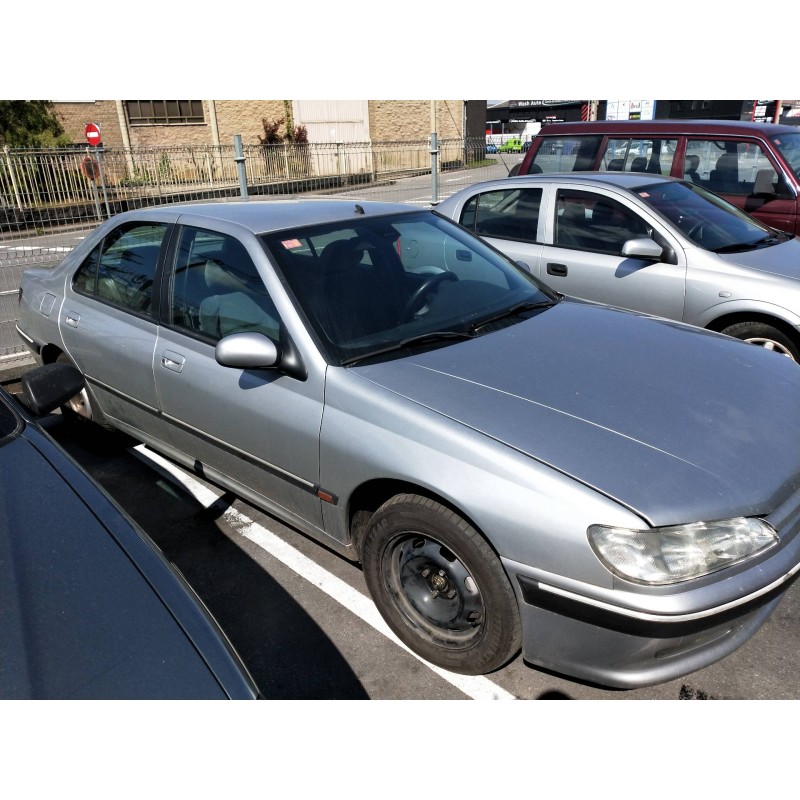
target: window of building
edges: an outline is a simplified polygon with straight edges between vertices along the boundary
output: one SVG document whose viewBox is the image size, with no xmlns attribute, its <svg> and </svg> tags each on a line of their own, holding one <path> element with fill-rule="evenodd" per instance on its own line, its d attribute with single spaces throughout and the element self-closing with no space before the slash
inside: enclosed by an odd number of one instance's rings
<svg viewBox="0 0 800 800">
<path fill-rule="evenodd" d="M 127 117 L 131 125 L 175 125 L 205 122 L 202 100 L 130 100 L 125 102 Z"/>
</svg>

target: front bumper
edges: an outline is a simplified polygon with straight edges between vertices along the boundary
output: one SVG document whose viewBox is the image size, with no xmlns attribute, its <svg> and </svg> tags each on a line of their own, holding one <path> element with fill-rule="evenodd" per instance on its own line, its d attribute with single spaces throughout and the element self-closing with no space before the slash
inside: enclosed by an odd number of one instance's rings
<svg viewBox="0 0 800 800">
<path fill-rule="evenodd" d="M 619 583 L 612 591 L 601 591 L 545 574 L 515 562 L 503 561 L 517 595 L 523 630 L 523 657 L 532 664 L 599 685 L 627 689 L 643 687 L 665 682 L 695 671 L 724 658 L 747 641 L 771 615 L 782 596 L 800 572 L 800 491 L 768 517 L 780 538 L 778 549 L 742 569 L 724 570 L 706 578 L 652 591 Z"/>
</svg>

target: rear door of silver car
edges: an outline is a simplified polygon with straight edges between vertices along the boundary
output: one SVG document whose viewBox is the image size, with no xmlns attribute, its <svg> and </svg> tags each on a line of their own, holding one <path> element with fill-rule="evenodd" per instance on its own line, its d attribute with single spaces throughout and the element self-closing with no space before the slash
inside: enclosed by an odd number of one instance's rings
<svg viewBox="0 0 800 800">
<path fill-rule="evenodd" d="M 153 357 L 157 328 L 157 299 L 153 293 L 158 260 L 167 243 L 170 227 L 167 222 L 139 220 L 124 223 L 111 230 L 83 261 L 68 280 L 59 320 L 60 332 L 68 355 L 84 374 L 105 415 L 139 429 L 158 433 L 158 408 L 153 375 Z"/>
</svg>

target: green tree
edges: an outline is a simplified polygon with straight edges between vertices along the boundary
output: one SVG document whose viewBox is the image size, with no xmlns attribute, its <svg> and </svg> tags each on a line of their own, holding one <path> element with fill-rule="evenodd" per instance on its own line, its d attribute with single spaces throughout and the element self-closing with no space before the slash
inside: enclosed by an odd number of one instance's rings
<svg viewBox="0 0 800 800">
<path fill-rule="evenodd" d="M 66 134 L 55 112 L 51 101 L 34 101 L 0 100 L 0 146 L 6 145 L 12 147 L 49 147 L 67 144 L 71 141 Z"/>
</svg>

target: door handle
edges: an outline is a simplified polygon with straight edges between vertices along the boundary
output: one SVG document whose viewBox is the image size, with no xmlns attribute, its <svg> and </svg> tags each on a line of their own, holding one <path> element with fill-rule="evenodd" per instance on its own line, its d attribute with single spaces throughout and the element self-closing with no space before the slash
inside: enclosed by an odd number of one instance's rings
<svg viewBox="0 0 800 800">
<path fill-rule="evenodd" d="M 78 327 L 80 319 L 80 315 L 74 312 L 65 312 L 65 324 L 71 327 L 76 328 Z"/>
<path fill-rule="evenodd" d="M 552 263 L 548 263 L 546 267 L 547 274 L 555 276 L 567 276 L 568 272 L 568 267 L 564 264 Z"/>
<path fill-rule="evenodd" d="M 185 357 L 175 352 L 167 350 L 163 352 L 161 359 L 161 365 L 167 369 L 180 373 L 185 365 Z"/>
</svg>

